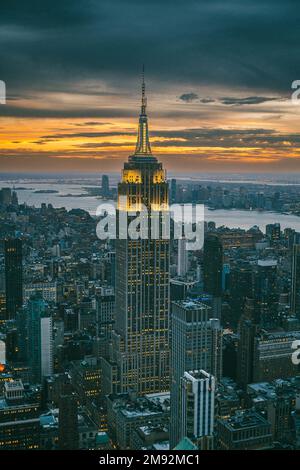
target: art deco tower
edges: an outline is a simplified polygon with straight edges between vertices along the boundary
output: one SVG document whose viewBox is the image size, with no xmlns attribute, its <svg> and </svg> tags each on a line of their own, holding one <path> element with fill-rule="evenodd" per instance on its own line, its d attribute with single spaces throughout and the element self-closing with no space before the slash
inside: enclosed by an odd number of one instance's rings
<svg viewBox="0 0 300 470">
<path fill-rule="evenodd" d="M 117 367 L 118 383 L 118 392 L 135 391 L 140 394 L 169 390 L 169 240 L 161 236 L 168 207 L 168 186 L 162 164 L 152 155 L 148 132 L 148 121 L 146 110 L 145 82 L 143 75 L 142 88 L 142 101 L 139 121 L 137 142 L 135 151 L 124 165 L 121 182 L 118 187 L 118 224 L 123 216 L 127 216 L 128 225 L 138 215 L 142 204 L 150 211 L 154 211 L 155 217 L 148 217 L 148 226 L 143 233 L 143 238 L 137 239 L 116 239 L 116 316 L 115 331 L 113 335 L 113 359 Z M 153 238 L 151 229 L 156 218 L 155 226 L 159 228 L 160 237 Z"/>
</svg>

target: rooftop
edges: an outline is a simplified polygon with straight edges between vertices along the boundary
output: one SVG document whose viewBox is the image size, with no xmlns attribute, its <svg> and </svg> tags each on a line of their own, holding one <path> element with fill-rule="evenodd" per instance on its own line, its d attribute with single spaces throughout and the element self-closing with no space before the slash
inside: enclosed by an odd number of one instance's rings
<svg viewBox="0 0 300 470">
<path fill-rule="evenodd" d="M 198 310 L 202 309 L 202 310 L 210 308 L 207 305 L 202 302 L 195 300 L 181 300 L 183 301 L 179 301 L 173 302 L 173 303 L 185 309 L 190 310 Z"/>
<path fill-rule="evenodd" d="M 239 411 L 233 416 L 229 418 L 221 420 L 224 425 L 228 428 L 233 431 L 238 431 L 244 429 L 256 427 L 263 425 L 268 425 L 268 422 L 263 416 L 256 412 L 251 410 L 246 410 L 244 411 Z"/>
<path fill-rule="evenodd" d="M 258 266 L 264 267 L 268 267 L 277 266 L 277 260 L 271 259 L 267 259 L 263 260 L 258 260 L 257 265 L 258 263 Z"/>
</svg>

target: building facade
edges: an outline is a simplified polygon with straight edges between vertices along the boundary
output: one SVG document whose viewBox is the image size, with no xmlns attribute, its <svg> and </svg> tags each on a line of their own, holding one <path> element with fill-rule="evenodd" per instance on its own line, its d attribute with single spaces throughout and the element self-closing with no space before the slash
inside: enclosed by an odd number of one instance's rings
<svg viewBox="0 0 300 470">
<path fill-rule="evenodd" d="M 293 314 L 300 318 L 300 244 L 296 244 L 293 246 L 292 263 L 292 282 L 291 303 L 291 310 Z"/>
<path fill-rule="evenodd" d="M 171 321 L 172 325 L 171 364 L 171 411 L 170 440 L 171 448 L 174 448 L 180 440 L 180 424 L 182 420 L 180 400 L 180 384 L 185 372 L 193 370 L 204 370 L 211 374 L 218 380 L 222 377 L 222 330 L 219 319 L 210 319 L 211 312 L 211 308 L 201 302 L 195 301 L 179 301 L 172 303 L 172 312 Z"/>
<path fill-rule="evenodd" d="M 115 330 L 113 334 L 113 361 L 117 363 L 119 378 L 119 389 L 121 393 L 134 390 L 141 394 L 165 391 L 169 389 L 169 239 L 162 236 L 168 211 L 168 185 L 163 167 L 152 154 L 149 140 L 146 107 L 145 86 L 143 81 L 142 94 L 142 105 L 139 121 L 138 138 L 135 152 L 124 165 L 121 182 L 118 187 L 117 229 L 119 233 L 116 240 L 116 303 Z M 135 239 L 132 237 L 122 238 L 121 223 L 126 218 L 125 229 L 129 227 L 138 212 L 140 216 L 140 238 Z M 148 217 L 142 210 L 143 206 L 155 216 Z M 155 238 L 152 231 L 158 229 L 159 237 Z"/>
<path fill-rule="evenodd" d="M 22 307 L 23 297 L 23 281 L 22 258 L 22 239 L 6 239 L 4 243 L 5 259 L 5 279 L 6 301 L 6 319 L 8 320 L 16 318 L 17 310 Z"/>
<path fill-rule="evenodd" d="M 185 372 L 181 380 L 180 397 L 181 414 L 180 433 L 180 440 L 187 437 L 197 444 L 201 449 L 213 448 L 214 417 L 215 399 L 215 378 L 210 374 L 202 370 L 200 371 L 193 371 Z"/>
</svg>

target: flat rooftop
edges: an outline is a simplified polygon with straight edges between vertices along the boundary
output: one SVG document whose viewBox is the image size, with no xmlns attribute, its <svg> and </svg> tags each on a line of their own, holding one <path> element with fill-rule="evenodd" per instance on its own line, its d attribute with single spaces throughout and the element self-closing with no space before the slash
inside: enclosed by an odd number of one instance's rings
<svg viewBox="0 0 300 470">
<path fill-rule="evenodd" d="M 173 302 L 174 304 L 183 308 L 187 310 L 193 310 L 208 309 L 209 307 L 204 303 L 197 300 L 183 300 L 181 301 L 177 301 Z"/>
<path fill-rule="evenodd" d="M 228 428 L 233 431 L 237 431 L 249 428 L 257 427 L 261 425 L 268 425 L 268 422 L 263 416 L 256 412 L 239 412 L 239 413 L 227 419 L 222 420 L 223 424 Z"/>
</svg>

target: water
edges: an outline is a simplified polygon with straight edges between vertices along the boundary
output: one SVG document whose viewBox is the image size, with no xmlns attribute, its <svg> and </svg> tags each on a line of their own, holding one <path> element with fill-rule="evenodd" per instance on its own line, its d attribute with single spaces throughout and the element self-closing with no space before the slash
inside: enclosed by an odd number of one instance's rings
<svg viewBox="0 0 300 470">
<path fill-rule="evenodd" d="M 93 196 L 89 196 L 85 188 L 92 184 L 91 181 L 78 182 L 74 180 L 70 182 L 56 182 L 36 180 L 20 180 L 14 182 L 20 203 L 25 203 L 33 206 L 40 207 L 41 203 L 51 204 L 55 207 L 64 207 L 68 210 L 79 208 L 83 209 L 94 215 L 98 206 L 101 202 L 101 198 Z M 210 210 L 205 208 L 205 220 L 215 222 L 218 227 L 224 225 L 230 228 L 237 228 L 248 229 L 255 225 L 259 226 L 261 230 L 265 230 L 265 226 L 270 223 L 279 222 L 283 230 L 288 227 L 300 232 L 300 217 L 293 215 L 269 212 L 234 210 L 236 209 L 227 210 L 223 209 L 217 210 Z M 8 180 L 6 181 L 1 181 L 1 187 L 12 186 L 12 182 Z M 36 193 L 37 190 L 53 190 L 58 193 Z M 86 197 L 79 197 L 84 194 Z M 22 187 L 27 189 L 18 189 Z"/>
</svg>

